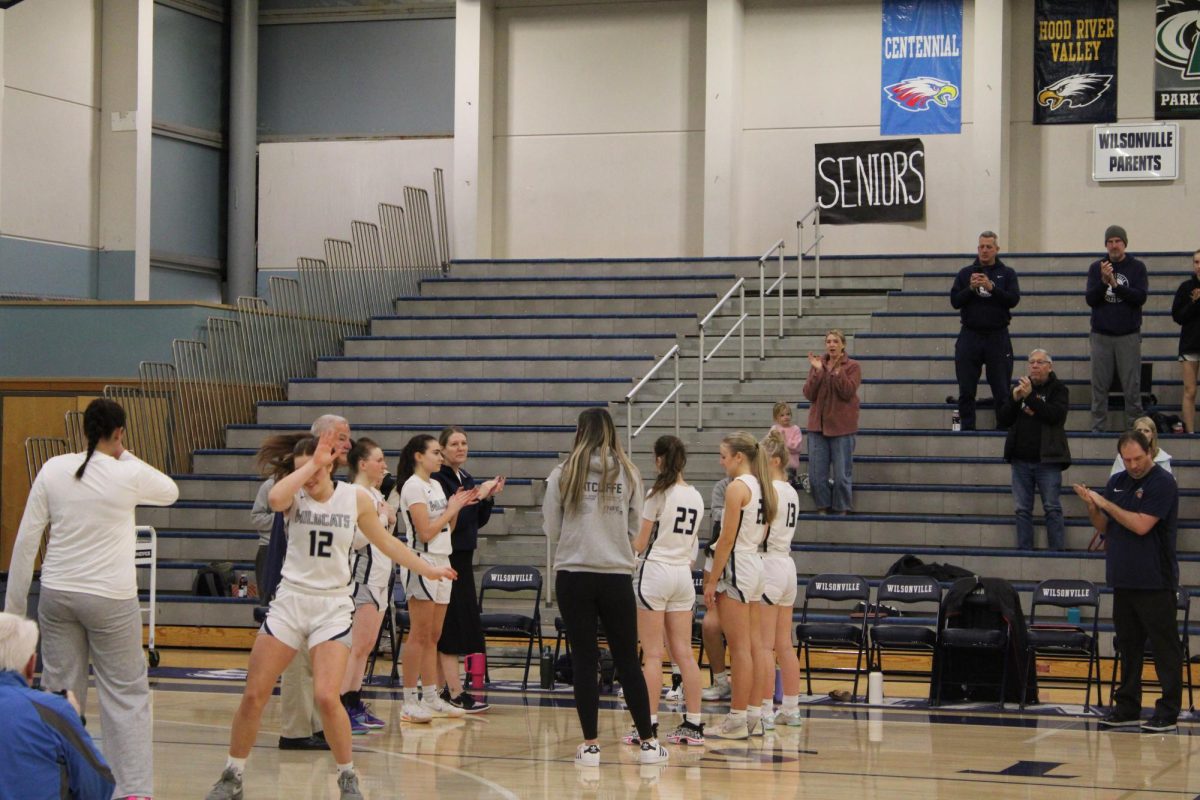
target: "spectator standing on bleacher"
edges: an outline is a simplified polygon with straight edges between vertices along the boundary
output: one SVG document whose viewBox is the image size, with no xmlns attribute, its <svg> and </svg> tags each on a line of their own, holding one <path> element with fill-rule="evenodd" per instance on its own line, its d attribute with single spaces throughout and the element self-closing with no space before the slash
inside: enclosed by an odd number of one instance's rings
<svg viewBox="0 0 1200 800">
<path fill-rule="evenodd" d="M 0 798 L 64 797 L 79 800 L 110 800 L 115 785 L 112 773 L 82 724 L 74 695 L 43 692 L 31 688 L 37 662 L 38 627 L 34 622 L 11 613 L 0 613 L 0 715 L 5 721 L 4 746 L 0 748 L 0 775 L 4 776 Z"/>
<path fill-rule="evenodd" d="M 1127 254 L 1127 234 L 1123 227 L 1111 224 L 1104 233 L 1107 256 L 1089 265 L 1086 287 L 1086 300 L 1091 309 L 1090 349 L 1092 394 L 1092 432 L 1102 432 L 1105 428 L 1108 410 L 1108 396 L 1114 374 L 1119 378 L 1123 389 L 1125 411 L 1128 424 L 1143 415 L 1140 390 L 1142 308 L 1148 295 L 1148 276 L 1145 263 Z"/>
<path fill-rule="evenodd" d="M 861 365 L 846 354 L 846 337 L 840 330 L 833 329 L 827 332 L 825 339 L 826 351 L 822 356 L 809 352 L 810 369 L 802 391 L 810 403 L 808 418 L 810 483 L 818 513 L 827 514 L 831 509 L 838 514 L 849 514 L 852 509 L 852 461 L 858 427 L 860 406 L 857 394 L 861 381 Z"/>
<path fill-rule="evenodd" d="M 135 563 L 136 509 L 139 505 L 171 506 L 180 492 L 172 479 L 124 449 L 126 414 L 121 405 L 108 399 L 95 399 L 85 409 L 83 423 L 88 452 L 62 455 L 47 461 L 33 483 L 13 548 L 5 609 L 24 616 L 36 555 L 47 527 L 49 531 L 41 573 L 38 615 L 42 637 L 43 685 L 52 691 L 71 690 L 85 709 L 91 662 L 99 696 L 104 752 L 117 779 L 116 798 L 153 796 L 152 722 L 146 660 L 142 648 L 142 620 Z"/>
<path fill-rule="evenodd" d="M 1032 351 L 1028 357 L 1029 374 L 1022 377 L 997 410 L 997 422 L 1008 430 L 1004 452 L 1004 459 L 1010 463 L 1018 548 L 1029 551 L 1035 547 L 1032 516 L 1034 487 L 1040 493 L 1045 516 L 1049 549 L 1059 551 L 1065 549 L 1065 532 L 1060 497 L 1063 471 L 1070 466 L 1071 458 L 1065 427 L 1069 406 L 1069 388 L 1053 373 L 1053 362 L 1047 351 L 1039 348 Z"/>
<path fill-rule="evenodd" d="M 1086 504 L 1092 526 L 1106 531 L 1106 580 L 1113 590 L 1112 617 L 1120 653 L 1122 681 L 1116 691 L 1113 708 L 1099 723 L 1105 727 L 1139 726 L 1142 699 L 1141 684 L 1145 644 L 1149 641 L 1162 693 L 1151 718 L 1140 725 L 1144 732 L 1174 731 L 1181 707 L 1183 654 L 1177 622 L 1176 593 L 1178 586 L 1177 537 L 1178 491 L 1174 477 L 1152 461 L 1149 443 L 1141 432 L 1129 430 L 1118 439 L 1118 451 L 1127 469 L 1109 478 L 1103 492 L 1096 492 L 1079 483 L 1073 489 Z"/>
<path fill-rule="evenodd" d="M 1197 375 L 1200 370 L 1200 249 L 1193 252 L 1193 275 L 1181 283 L 1175 295 L 1172 307 L 1172 317 L 1181 327 L 1178 358 L 1182 364 L 1183 392 L 1181 415 L 1185 430 L 1189 434 L 1195 433 L 1195 411 Z"/>
<path fill-rule="evenodd" d="M 994 408 L 998 409 L 1008 395 L 1013 371 L 1013 350 L 1008 330 L 1011 318 L 1011 311 L 1020 301 L 1019 281 L 1015 271 L 1000 261 L 997 234 L 989 230 L 979 234 L 976 260 L 959 271 L 954 281 L 950 296 L 952 307 L 960 311 L 961 329 L 955 345 L 955 367 L 958 386 L 958 407 L 963 431 L 976 430 L 976 396 L 981 370 L 986 369 L 986 378 L 992 393 Z"/>
</svg>

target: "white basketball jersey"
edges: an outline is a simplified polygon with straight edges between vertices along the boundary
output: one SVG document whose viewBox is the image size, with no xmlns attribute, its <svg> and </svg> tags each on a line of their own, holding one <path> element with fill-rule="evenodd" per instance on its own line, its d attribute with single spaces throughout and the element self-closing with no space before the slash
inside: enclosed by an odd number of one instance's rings
<svg viewBox="0 0 1200 800">
<path fill-rule="evenodd" d="M 766 528 L 763 509 L 761 488 L 757 478 L 749 474 L 739 476 L 734 480 L 743 482 L 751 492 L 750 501 L 740 511 L 740 517 L 738 526 L 735 532 L 735 539 L 733 550 L 739 552 L 757 552 L 762 544 L 766 533 Z"/>
<path fill-rule="evenodd" d="M 354 582 L 377 587 L 388 585 L 393 568 L 392 562 L 380 548 L 369 542 L 361 543 L 356 536 L 356 548 L 353 555 L 352 568 Z M 382 527 L 387 530 L 387 515 L 384 509 L 386 502 L 380 492 L 373 488 L 366 488 L 375 504 Z M 360 531 L 359 537 L 365 540 Z"/>
<path fill-rule="evenodd" d="M 288 545 L 281 576 L 282 583 L 301 593 L 327 595 L 348 595 L 351 583 L 350 554 L 357 530 L 358 486 L 339 481 L 328 501 L 322 503 L 313 499 L 303 490 L 297 492 L 287 513 Z"/>
<path fill-rule="evenodd" d="M 777 510 L 769 528 L 766 539 L 763 544 L 764 555 L 786 555 L 790 557 L 792 543 L 795 533 L 799 507 L 798 493 L 787 481 L 773 480 L 778 499 Z"/>
<path fill-rule="evenodd" d="M 674 484 L 664 492 L 651 495 L 646 501 L 642 514 L 643 518 L 654 522 L 647 548 L 642 559 L 666 564 L 690 566 L 695 560 L 698 550 L 698 534 L 704 515 L 703 496 L 691 485 Z"/>
<path fill-rule="evenodd" d="M 430 541 L 424 542 L 417 536 L 409 509 L 412 505 L 421 504 L 425 505 L 429 519 L 434 520 L 443 514 L 447 506 L 447 500 L 442 487 L 437 481 L 422 479 L 416 475 L 412 475 L 405 481 L 400 494 L 400 511 L 404 521 L 410 546 L 418 552 L 449 556 L 452 552 L 451 529 L 448 524 Z"/>
</svg>

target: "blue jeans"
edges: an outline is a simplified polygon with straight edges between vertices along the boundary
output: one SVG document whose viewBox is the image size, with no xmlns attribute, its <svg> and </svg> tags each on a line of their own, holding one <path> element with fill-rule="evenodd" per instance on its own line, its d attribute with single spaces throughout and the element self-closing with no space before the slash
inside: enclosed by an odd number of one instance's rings
<svg viewBox="0 0 1200 800">
<path fill-rule="evenodd" d="M 1011 463 L 1013 497 L 1015 510 L 1018 548 L 1026 550 L 1034 550 L 1034 534 L 1032 517 L 1034 484 L 1042 498 L 1042 506 L 1045 514 L 1049 549 L 1060 550 L 1065 549 L 1065 534 L 1060 497 L 1062 482 L 1062 471 L 1059 464 L 1045 464 L 1014 460 Z"/>
<path fill-rule="evenodd" d="M 811 431 L 808 435 L 808 447 L 810 478 L 815 504 L 819 510 L 832 507 L 834 511 L 848 511 L 852 509 L 852 457 L 856 438 L 853 434 L 831 437 Z"/>
</svg>

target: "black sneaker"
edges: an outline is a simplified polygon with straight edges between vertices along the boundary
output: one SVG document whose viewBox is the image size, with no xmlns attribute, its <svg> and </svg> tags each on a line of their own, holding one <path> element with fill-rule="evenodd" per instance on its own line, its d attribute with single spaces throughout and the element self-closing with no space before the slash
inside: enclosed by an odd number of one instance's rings
<svg viewBox="0 0 1200 800">
<path fill-rule="evenodd" d="M 468 714 L 474 714 L 484 712 L 490 709 L 490 704 L 479 700 L 469 693 L 463 690 L 457 697 L 450 698 L 446 701 L 452 705 L 460 708 Z"/>
<path fill-rule="evenodd" d="M 1176 721 L 1160 715 L 1156 714 L 1148 720 L 1142 723 L 1140 727 L 1143 732 L 1151 732 L 1153 733 L 1175 731 L 1177 727 Z"/>
<path fill-rule="evenodd" d="M 1106 728 L 1129 727 L 1138 726 L 1140 723 L 1140 718 L 1136 715 L 1128 715 L 1123 712 L 1112 710 L 1099 720 L 1099 725 Z"/>
</svg>

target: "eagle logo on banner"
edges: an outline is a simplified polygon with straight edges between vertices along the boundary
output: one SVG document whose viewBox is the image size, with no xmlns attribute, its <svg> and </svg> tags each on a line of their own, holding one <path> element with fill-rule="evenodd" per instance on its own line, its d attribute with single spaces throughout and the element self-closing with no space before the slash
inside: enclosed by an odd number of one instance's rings
<svg viewBox="0 0 1200 800">
<path fill-rule="evenodd" d="M 1037 104 L 1048 107 L 1052 112 L 1065 105 L 1069 108 L 1081 108 L 1091 104 L 1107 91 L 1111 84 L 1113 76 L 1093 73 L 1081 73 L 1065 77 L 1043 88 L 1037 95 Z"/>
<path fill-rule="evenodd" d="M 1172 14 L 1158 25 L 1155 34 L 1155 60 L 1163 66 L 1179 70 L 1183 78 L 1200 78 L 1200 0 L 1171 0 L 1164 4 L 1160 4 L 1160 9 L 1167 9 Z"/>
<path fill-rule="evenodd" d="M 916 112 L 929 110 L 931 103 L 944 108 L 959 97 L 959 88 L 951 83 L 934 77 L 915 77 L 884 87 L 888 99 L 907 111 Z"/>
</svg>

